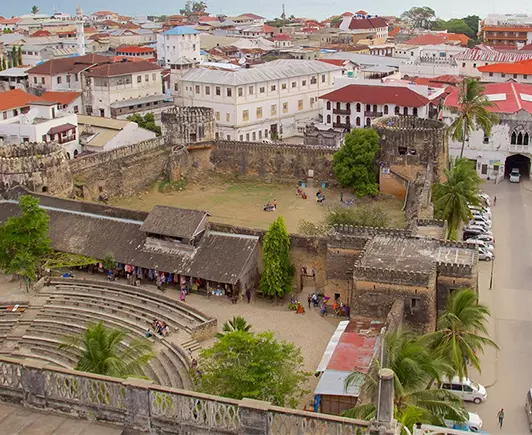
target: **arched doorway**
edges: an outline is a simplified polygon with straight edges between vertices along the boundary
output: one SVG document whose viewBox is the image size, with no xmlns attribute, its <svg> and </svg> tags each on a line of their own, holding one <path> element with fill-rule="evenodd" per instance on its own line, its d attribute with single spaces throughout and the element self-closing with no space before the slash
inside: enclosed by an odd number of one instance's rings
<svg viewBox="0 0 532 435">
<path fill-rule="evenodd" d="M 513 168 L 518 168 L 522 177 L 528 179 L 530 176 L 530 169 L 531 163 L 530 158 L 520 154 L 515 154 L 506 158 L 505 165 L 505 177 L 508 177 L 510 173 Z"/>
</svg>

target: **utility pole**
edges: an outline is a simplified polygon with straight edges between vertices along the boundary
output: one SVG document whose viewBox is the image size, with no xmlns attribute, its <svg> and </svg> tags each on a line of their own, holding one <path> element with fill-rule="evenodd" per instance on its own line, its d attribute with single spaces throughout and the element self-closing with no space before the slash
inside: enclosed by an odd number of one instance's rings
<svg viewBox="0 0 532 435">
<path fill-rule="evenodd" d="M 282 22 L 282 26 L 284 29 L 285 25 L 285 21 L 286 17 L 285 12 L 285 5 L 283 2 L 282 7 L 282 16 L 281 14 Z"/>
<path fill-rule="evenodd" d="M 493 286 L 493 282 L 494 266 L 495 258 L 494 256 L 491 266 L 490 283 L 489 290 L 492 290 Z"/>
</svg>

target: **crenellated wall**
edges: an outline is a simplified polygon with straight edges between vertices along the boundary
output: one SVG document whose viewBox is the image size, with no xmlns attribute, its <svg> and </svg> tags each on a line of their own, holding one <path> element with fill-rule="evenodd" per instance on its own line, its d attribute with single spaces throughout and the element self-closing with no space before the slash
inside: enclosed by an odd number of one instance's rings
<svg viewBox="0 0 532 435">
<path fill-rule="evenodd" d="M 406 237 L 411 235 L 411 231 L 406 229 L 393 228 L 375 227 L 369 227 L 346 225 L 334 225 L 334 232 L 342 234 L 347 234 L 363 236 L 385 235 L 396 236 L 402 236 Z"/>
<path fill-rule="evenodd" d="M 432 275 L 431 271 L 423 272 L 416 272 L 405 270 L 401 270 L 385 268 L 370 267 L 355 265 L 353 269 L 354 275 L 356 280 L 368 281 L 386 283 L 394 283 L 415 286 L 428 286 Z"/>
</svg>

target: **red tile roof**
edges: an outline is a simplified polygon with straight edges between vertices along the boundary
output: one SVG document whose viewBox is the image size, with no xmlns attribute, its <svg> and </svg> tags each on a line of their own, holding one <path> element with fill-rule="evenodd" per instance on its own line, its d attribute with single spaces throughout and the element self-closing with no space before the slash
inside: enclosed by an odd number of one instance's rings
<svg viewBox="0 0 532 435">
<path fill-rule="evenodd" d="M 404 42 L 405 44 L 412 45 L 434 45 L 443 44 L 447 42 L 453 41 L 457 41 L 463 46 L 467 46 L 470 38 L 465 35 L 461 34 L 448 33 L 446 34 L 442 33 L 440 34 L 434 34 L 424 35 L 418 36 Z"/>
<path fill-rule="evenodd" d="M 53 35 L 47 30 L 40 29 L 30 35 L 32 37 L 47 37 Z M 74 32 L 75 34 L 75 31 Z"/>
<path fill-rule="evenodd" d="M 87 54 L 89 55 L 64 58 L 51 59 L 26 71 L 28 74 L 49 75 L 53 75 L 61 73 L 77 73 L 95 64 L 105 62 L 110 62 L 110 58 L 108 57 L 96 54 Z"/>
<path fill-rule="evenodd" d="M 100 16 L 113 15 L 117 15 L 119 14 L 109 11 L 97 11 L 92 14 L 94 16 Z"/>
<path fill-rule="evenodd" d="M 390 86 L 366 85 L 352 84 L 336 90 L 318 98 L 335 102 L 359 102 L 367 104 L 374 104 L 378 105 L 387 104 L 391 104 L 406 107 L 421 107 L 426 105 L 430 102 L 427 98 L 406 87 Z"/>
<path fill-rule="evenodd" d="M 349 16 L 353 16 L 354 14 L 350 12 L 347 11 L 341 14 L 342 17 Z"/>
<path fill-rule="evenodd" d="M 274 41 L 288 41 L 292 39 L 293 38 L 289 35 L 285 33 L 280 33 L 276 35 L 273 38 Z"/>
<path fill-rule="evenodd" d="M 206 17 L 202 17 L 199 21 L 200 23 L 205 22 L 215 22 L 219 20 L 216 17 L 212 16 L 204 16 Z"/>
<path fill-rule="evenodd" d="M 330 64 L 332 65 L 344 67 L 346 63 L 350 62 L 349 60 L 343 59 L 317 59 L 318 61 Z"/>
<path fill-rule="evenodd" d="M 476 67 L 481 72 L 491 72 L 513 74 L 528 74 L 532 75 L 532 58 L 527 60 L 523 60 L 515 63 L 499 63 Z"/>
<path fill-rule="evenodd" d="M 149 71 L 159 71 L 163 69 L 161 67 L 153 63 L 145 61 L 141 61 L 139 62 L 123 62 L 101 65 L 91 68 L 87 75 L 91 77 L 110 77 L 136 73 L 141 73 Z"/>
<path fill-rule="evenodd" d="M 13 25 L 18 23 L 18 22 L 22 20 L 19 18 L 12 18 L 8 19 L 4 19 L 0 20 L 0 25 Z"/>
<path fill-rule="evenodd" d="M 46 91 L 39 99 L 39 101 L 51 102 L 60 104 L 67 105 L 71 103 L 82 94 L 79 92 L 64 92 Z"/>
<path fill-rule="evenodd" d="M 118 56 L 114 56 L 110 57 L 113 63 L 126 62 L 146 62 L 146 61 L 154 63 L 156 61 L 155 57 L 145 58 L 147 57 L 137 57 L 121 55 L 116 55 Z"/>
<path fill-rule="evenodd" d="M 266 24 L 264 24 L 263 27 L 263 32 L 266 33 L 273 33 L 276 29 L 276 28 Z"/>
<path fill-rule="evenodd" d="M 368 15 L 368 13 L 367 12 L 363 10 L 360 10 L 355 13 L 357 15 Z"/>
<path fill-rule="evenodd" d="M 20 89 L 12 90 L 0 93 L 0 112 L 8 110 L 16 109 L 21 107 L 28 106 L 30 102 L 39 100 L 39 97 L 31 95 Z"/>
<path fill-rule="evenodd" d="M 242 16 L 245 16 L 256 20 L 260 20 L 265 19 L 264 17 L 251 13 L 244 13 L 246 14 L 242 14 Z"/>
<path fill-rule="evenodd" d="M 532 114 L 532 85 L 528 85 L 512 82 L 484 84 L 484 94 L 497 105 L 487 110 L 496 113 L 515 113 L 522 109 Z M 455 90 L 445 99 L 445 106 L 450 107 L 458 107 L 458 101 L 459 91 Z"/>
<path fill-rule="evenodd" d="M 350 30 L 357 29 L 371 29 L 387 27 L 388 26 L 387 22 L 383 19 L 379 17 L 374 17 L 376 18 L 372 18 L 362 19 L 352 18 L 349 27 Z"/>
<path fill-rule="evenodd" d="M 138 53 L 153 54 L 155 50 L 153 50 L 155 49 L 150 47 L 132 46 L 121 46 L 115 49 L 116 53 Z"/>
</svg>

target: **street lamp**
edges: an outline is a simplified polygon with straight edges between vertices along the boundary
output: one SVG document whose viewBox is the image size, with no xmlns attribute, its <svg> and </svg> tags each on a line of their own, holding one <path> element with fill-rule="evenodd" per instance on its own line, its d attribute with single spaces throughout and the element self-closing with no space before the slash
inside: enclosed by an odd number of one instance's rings
<svg viewBox="0 0 532 435">
<path fill-rule="evenodd" d="M 491 263 L 491 268 L 490 281 L 489 290 L 492 290 L 493 286 L 493 281 L 494 267 L 495 257 L 493 257 L 493 261 Z"/>
</svg>

